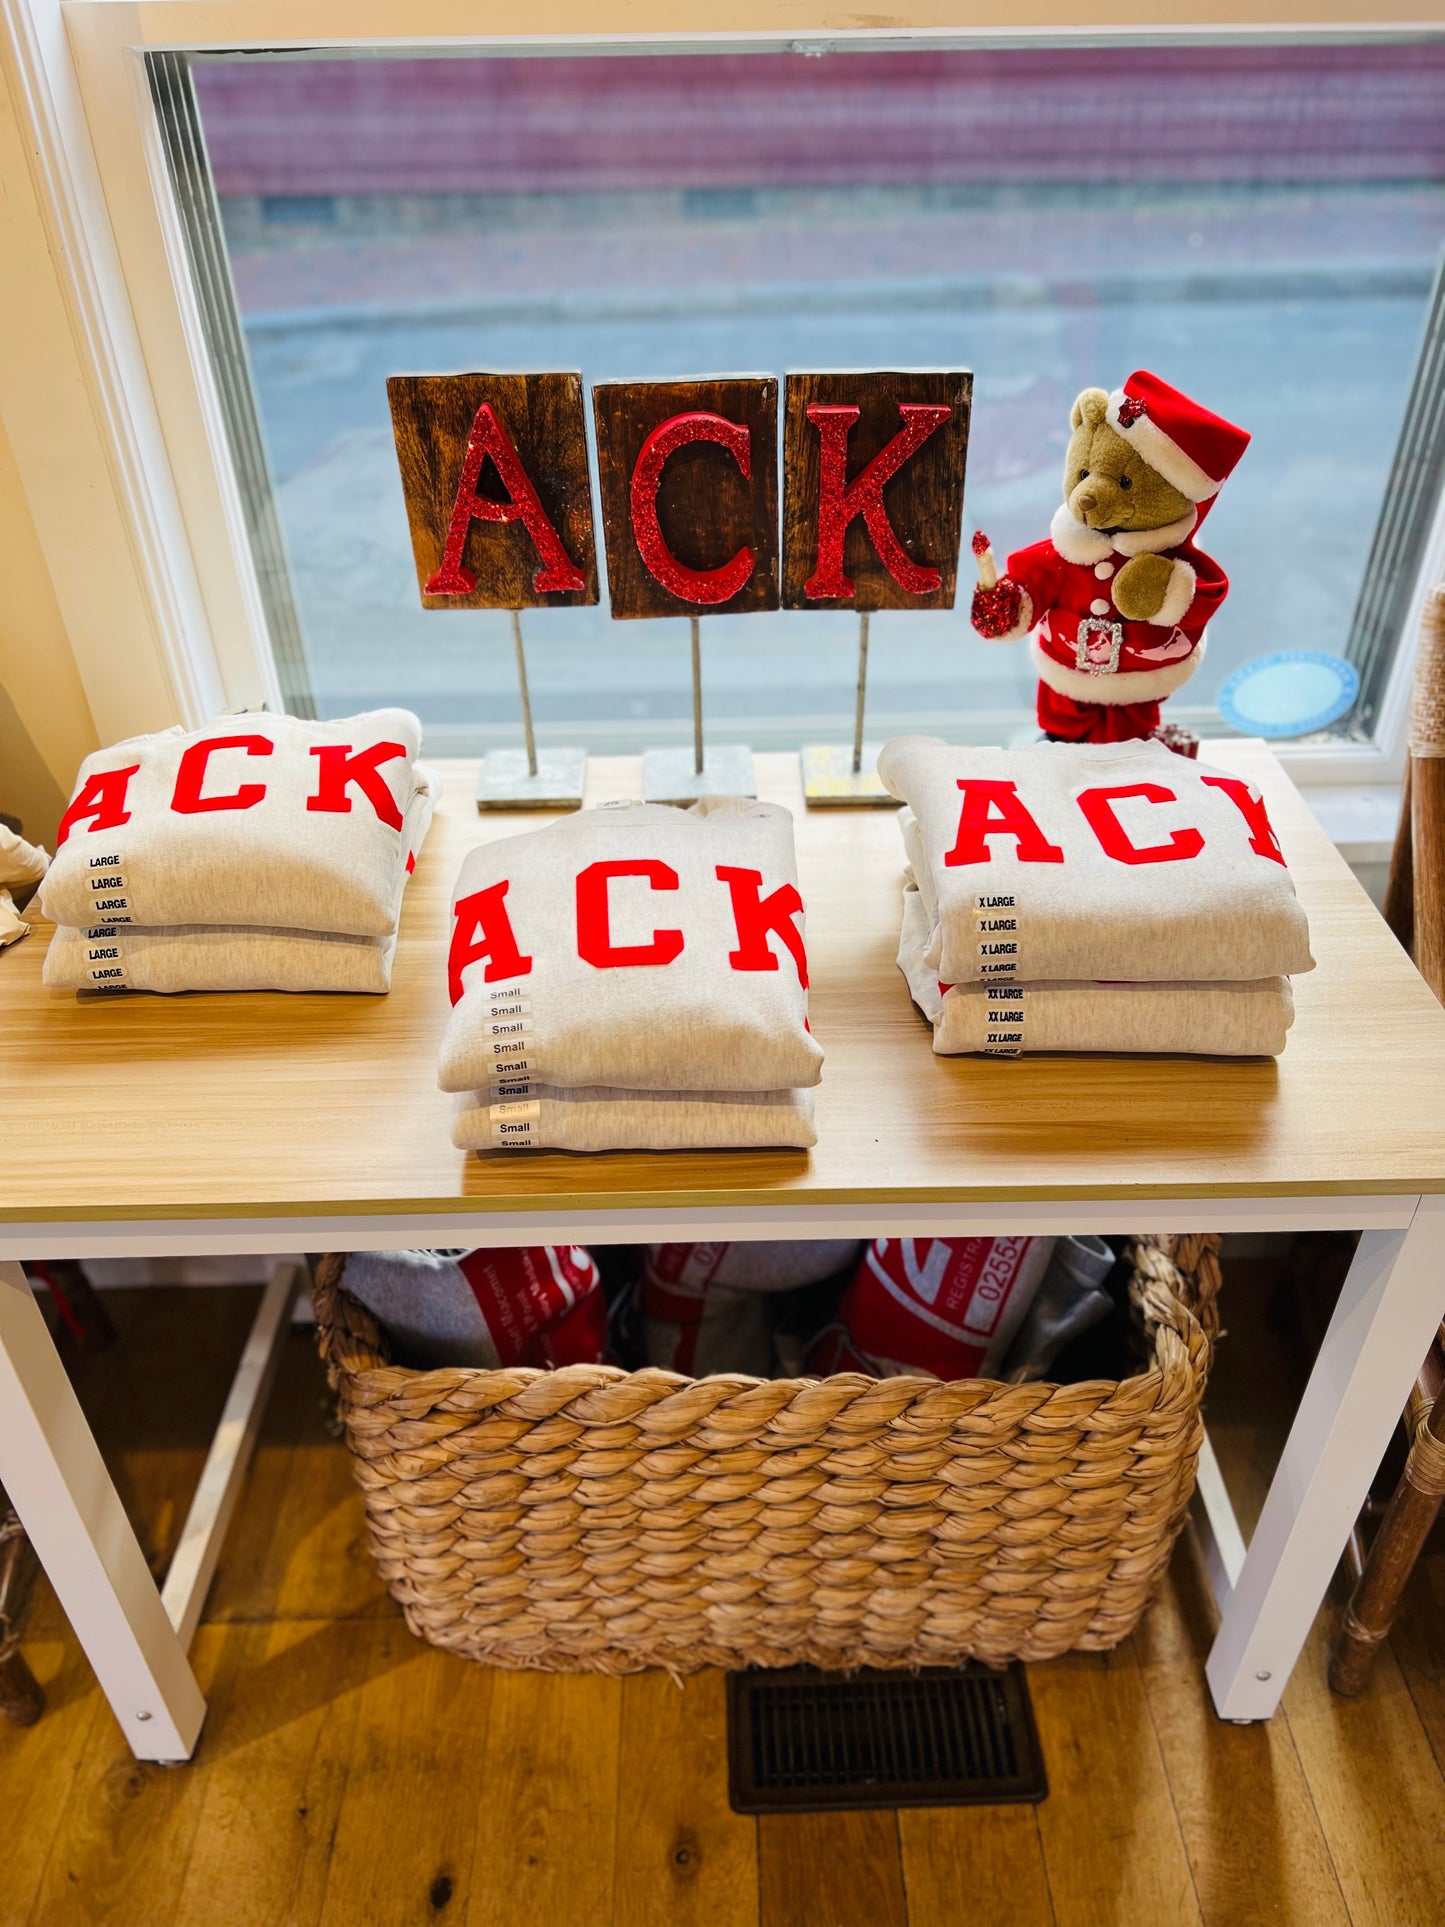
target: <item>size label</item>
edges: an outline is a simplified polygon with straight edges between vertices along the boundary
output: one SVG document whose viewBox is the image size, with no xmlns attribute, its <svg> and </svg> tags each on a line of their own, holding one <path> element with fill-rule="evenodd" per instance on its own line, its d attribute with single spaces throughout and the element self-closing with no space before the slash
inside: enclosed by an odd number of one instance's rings
<svg viewBox="0 0 1445 1927">
<path fill-rule="evenodd" d="M 1016 1056 L 1022 1053 L 1024 1045 L 1025 1003 L 1024 987 L 1016 984 L 988 984 L 983 988 L 985 1028 L 982 1050 L 985 1055 Z"/>
<path fill-rule="evenodd" d="M 525 1147 L 537 1143 L 540 1118 L 540 1100 L 531 1100 L 496 1103 L 489 1107 L 490 1134 L 493 1144 L 504 1147 Z"/>
<path fill-rule="evenodd" d="M 1020 925 L 1016 896 L 1011 891 L 976 894 L 973 901 L 979 963 L 977 975 L 983 980 L 1016 978 L 1019 973 Z"/>
</svg>

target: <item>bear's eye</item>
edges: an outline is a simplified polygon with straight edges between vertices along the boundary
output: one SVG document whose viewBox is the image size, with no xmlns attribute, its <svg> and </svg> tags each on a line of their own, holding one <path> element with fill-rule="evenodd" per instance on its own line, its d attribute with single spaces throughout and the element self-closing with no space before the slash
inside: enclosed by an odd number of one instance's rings
<svg viewBox="0 0 1445 1927">
<path fill-rule="evenodd" d="M 1132 480 L 1128 475 L 1124 475 L 1119 478 L 1119 485 L 1121 489 L 1128 490 L 1132 488 Z"/>
<path fill-rule="evenodd" d="M 1089 470 L 1086 468 L 1082 468 L 1079 472 L 1078 479 L 1082 480 L 1087 478 L 1089 474 Z"/>
</svg>

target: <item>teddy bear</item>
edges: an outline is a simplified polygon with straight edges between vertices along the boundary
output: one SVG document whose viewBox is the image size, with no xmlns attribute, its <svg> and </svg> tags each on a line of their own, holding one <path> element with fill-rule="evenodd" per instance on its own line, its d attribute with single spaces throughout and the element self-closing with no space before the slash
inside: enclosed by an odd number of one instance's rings
<svg viewBox="0 0 1445 1927">
<path fill-rule="evenodd" d="M 971 611 L 974 628 L 985 638 L 1008 641 L 1028 635 L 1039 676 L 1037 715 L 1040 727 L 1051 741 L 1110 742 L 1150 736 L 1160 730 L 1160 702 L 1193 676 L 1205 654 L 1205 626 L 1225 600 L 1229 581 L 1217 562 L 1194 545 L 1196 530 L 1249 443 L 1249 434 L 1142 369 L 1111 394 L 1088 388 L 1073 403 L 1061 506 L 1051 522 L 1050 538 L 1010 555 L 1004 576 L 996 576 L 986 536 L 974 537 L 980 576 Z"/>
</svg>

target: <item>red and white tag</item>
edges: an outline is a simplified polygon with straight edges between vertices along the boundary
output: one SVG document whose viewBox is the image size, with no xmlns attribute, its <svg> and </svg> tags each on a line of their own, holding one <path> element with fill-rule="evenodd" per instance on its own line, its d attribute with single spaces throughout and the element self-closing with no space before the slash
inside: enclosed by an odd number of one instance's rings
<svg viewBox="0 0 1445 1927">
<path fill-rule="evenodd" d="M 808 1363 L 810 1372 L 865 1370 L 886 1376 L 919 1369 L 946 1379 L 985 1376 L 997 1370 L 1046 1269 L 1054 1242 L 1051 1238 L 1022 1238 L 935 1240 L 874 1240 L 843 1300 L 837 1325 L 821 1336 Z M 828 1362 L 834 1353 L 849 1362 Z"/>
<path fill-rule="evenodd" d="M 606 1310 L 597 1265 L 586 1248 L 545 1246 L 472 1251 L 458 1263 L 473 1292 L 502 1365 L 599 1362 L 605 1347 Z M 567 1356 L 553 1356 L 559 1348 Z"/>
</svg>

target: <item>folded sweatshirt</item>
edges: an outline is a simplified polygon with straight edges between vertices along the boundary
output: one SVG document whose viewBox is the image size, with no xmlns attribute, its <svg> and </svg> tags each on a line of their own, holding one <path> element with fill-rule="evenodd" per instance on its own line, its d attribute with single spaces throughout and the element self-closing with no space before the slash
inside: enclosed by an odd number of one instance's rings
<svg viewBox="0 0 1445 1927">
<path fill-rule="evenodd" d="M 254 991 L 382 993 L 389 992 L 396 937 L 368 938 L 318 932 L 211 926 L 154 929 L 115 925 L 79 931 L 63 927 L 56 929 L 43 963 L 43 983 L 54 988 L 135 990 L 170 994 L 197 991 Z"/>
<path fill-rule="evenodd" d="M 901 737 L 884 746 L 877 763 L 885 787 L 908 804 L 918 822 L 915 870 L 933 892 L 934 924 L 925 947 L 928 964 L 947 982 L 1132 980 L 1158 983 L 1264 979 L 1312 969 L 1305 918 L 1259 793 L 1241 780 L 1183 758 L 1157 743 L 1039 744 L 1016 750 L 956 747 L 925 737 Z"/>
<path fill-rule="evenodd" d="M 537 831 L 482 845 L 467 854 L 455 891 L 448 967 L 452 1010 L 440 1048 L 439 1081 L 443 1090 L 470 1092 L 526 1078 L 558 1089 L 600 1086 L 646 1091 L 771 1092 L 817 1084 L 823 1052 L 808 1032 L 803 904 L 797 886 L 791 815 L 769 803 L 710 797 L 687 811 L 662 805 L 608 805 L 571 814 Z"/>
<path fill-rule="evenodd" d="M 423 794 L 435 801 L 436 778 L 417 763 L 421 726 L 410 712 L 390 708 L 328 723 L 262 713 L 219 718 L 197 731 L 178 728 L 122 742 L 87 758 L 60 828 L 59 846 L 39 898 L 45 916 L 77 930 L 122 923 L 150 927 L 238 925 L 383 937 L 394 932 L 401 894 L 415 852 L 413 807 Z"/>
<path fill-rule="evenodd" d="M 916 1005 L 933 1024 L 935 1053 L 1011 1056 L 1041 1051 L 1142 1052 L 1224 1055 L 1279 1055 L 1295 1013 L 1290 986 L 1285 978 L 1187 983 L 1105 982 L 943 985 L 926 959 L 927 912 L 919 889 L 905 889 L 898 961 Z"/>
<path fill-rule="evenodd" d="M 811 1091 L 799 1090 L 756 1092 L 657 1091 L 604 1088 L 553 1089 L 541 1085 L 530 1095 L 493 1101 L 488 1092 L 460 1096 L 452 1127 L 453 1144 L 464 1150 L 547 1148 L 580 1152 L 624 1150 L 811 1148 L 816 1142 Z"/>
<path fill-rule="evenodd" d="M 49 859 L 45 848 L 27 842 L 4 823 L 0 821 L 0 948 L 27 935 L 31 925 L 17 912 L 11 890 L 25 891 L 43 879 Z"/>
</svg>

